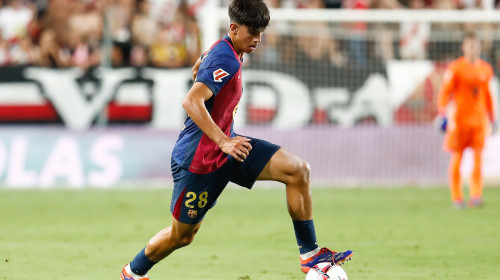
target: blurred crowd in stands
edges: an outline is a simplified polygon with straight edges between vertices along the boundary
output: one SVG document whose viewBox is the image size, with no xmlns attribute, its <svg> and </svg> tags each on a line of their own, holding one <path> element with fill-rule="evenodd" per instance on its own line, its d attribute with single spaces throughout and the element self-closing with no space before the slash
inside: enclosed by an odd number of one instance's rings
<svg viewBox="0 0 500 280">
<path fill-rule="evenodd" d="M 104 64 L 114 67 L 130 66 L 135 67 L 149 66 L 154 67 L 174 68 L 191 66 L 201 54 L 201 36 L 197 16 L 199 9 L 208 0 L 0 0 L 0 66 L 32 65 L 57 68 L 66 67 L 77 67 L 85 69 Z M 424 23 L 409 23 L 397 28 L 399 33 L 396 37 L 383 26 L 374 29 L 378 32 L 373 36 L 376 47 L 370 47 L 360 35 L 367 27 L 362 22 L 340 27 L 350 31 L 348 40 L 334 40 L 328 36 L 323 36 L 316 40 L 301 40 L 300 35 L 330 34 L 331 26 L 326 23 L 307 23 L 302 26 L 297 25 L 296 40 L 290 37 L 282 37 L 279 29 L 285 27 L 278 25 L 270 27 L 271 32 L 266 38 L 265 51 L 256 55 L 255 61 L 261 59 L 268 62 L 281 58 L 276 55 L 278 42 L 281 46 L 280 55 L 285 56 L 289 55 L 291 46 L 303 51 L 309 56 L 321 59 L 327 54 L 327 60 L 336 65 L 343 65 L 348 60 L 360 65 L 367 64 L 369 52 L 375 52 L 380 59 L 385 60 L 392 59 L 395 55 L 409 59 L 423 59 L 428 55 L 426 49 L 430 26 Z M 266 0 L 271 8 L 324 8 L 367 9 L 500 9 L 500 0 Z M 348 48 L 349 54 L 343 53 L 339 45 L 341 41 L 344 49 Z M 398 51 L 394 51 L 395 42 L 402 48 Z M 221 0 L 220 5 L 227 5 L 229 0 Z M 300 33 L 301 27 L 312 32 Z"/>
<path fill-rule="evenodd" d="M 13 65 L 36 65 L 46 67 L 79 67 L 85 69 L 97 65 L 106 63 L 113 67 L 126 66 L 184 67 L 193 64 L 200 55 L 200 32 L 195 16 L 197 6 L 188 6 L 185 1 L 125 0 L 0 0 L 0 66 Z M 107 49 L 111 50 L 109 54 L 102 54 Z"/>
</svg>

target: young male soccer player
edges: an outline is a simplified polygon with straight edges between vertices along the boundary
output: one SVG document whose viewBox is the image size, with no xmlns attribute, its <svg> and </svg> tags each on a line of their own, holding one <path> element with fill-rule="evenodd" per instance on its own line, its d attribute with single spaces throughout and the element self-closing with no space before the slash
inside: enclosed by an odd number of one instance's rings
<svg viewBox="0 0 500 280">
<path fill-rule="evenodd" d="M 451 153 L 449 168 L 449 182 L 452 201 L 455 207 L 460 209 L 465 207 L 461 183 L 460 167 L 463 151 L 468 147 L 472 148 L 474 156 L 474 165 L 470 183 L 470 194 L 469 207 L 478 207 L 483 205 L 482 191 L 483 187 L 481 171 L 481 156 L 489 125 L 488 121 L 494 124 L 495 119 L 492 98 L 489 86 L 489 82 L 493 75 L 492 67 L 486 62 L 480 59 L 480 41 L 475 33 L 466 33 L 462 45 L 463 56 L 452 62 L 447 68 L 441 90 L 438 96 L 438 110 L 442 120 L 441 129 L 445 131 L 444 148 Z M 449 118 L 444 117 L 448 108 Z"/>
<path fill-rule="evenodd" d="M 317 263 L 331 261 L 341 264 L 352 256 L 352 251 L 335 252 L 325 248 L 320 249 L 317 244 L 312 216 L 312 206 L 309 182 L 309 167 L 307 163 L 284 149 L 263 140 L 238 135 L 233 132 L 233 120 L 242 93 L 241 70 L 243 53 L 253 53 L 261 40 L 262 33 L 268 25 L 270 17 L 268 8 L 262 0 L 233 0 L 229 7 L 230 27 L 229 33 L 211 47 L 201 58 L 192 69 L 197 79 L 182 104 L 189 116 L 186 121 L 172 153 L 171 165 L 174 182 L 174 187 L 171 204 L 172 225 L 158 232 L 132 261 L 122 269 L 121 280 L 148 279 L 146 274 L 155 264 L 169 255 L 175 250 L 190 244 L 199 230 L 206 212 L 215 205 L 217 199 L 229 181 L 250 189 L 256 180 L 275 180 L 285 184 L 288 210 L 292 219 L 300 253 L 302 271 L 306 272 Z"/>
</svg>

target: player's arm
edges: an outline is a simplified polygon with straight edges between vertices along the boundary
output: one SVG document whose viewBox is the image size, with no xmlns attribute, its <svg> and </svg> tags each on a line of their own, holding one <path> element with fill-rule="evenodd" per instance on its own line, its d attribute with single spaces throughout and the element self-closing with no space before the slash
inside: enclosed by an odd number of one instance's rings
<svg viewBox="0 0 500 280">
<path fill-rule="evenodd" d="M 490 87 L 490 83 L 493 78 L 494 74 L 493 70 L 490 65 L 489 67 L 490 77 L 487 82 L 484 83 L 485 101 L 485 105 L 489 120 L 491 124 L 490 131 L 491 134 L 495 134 L 498 128 L 497 127 L 493 97 Z"/>
<path fill-rule="evenodd" d="M 195 64 L 192 68 L 192 77 L 193 81 L 196 81 L 197 74 L 201 63 L 202 61 L 202 57 L 198 58 L 198 59 Z"/>
<path fill-rule="evenodd" d="M 204 84 L 200 82 L 196 82 L 186 96 L 182 104 L 183 107 L 191 118 L 202 131 L 213 141 L 219 146 L 222 151 L 240 161 L 243 161 L 248 155 L 251 149 L 250 140 L 249 138 L 238 136 L 231 138 L 224 134 L 220 128 L 216 125 L 205 106 L 205 102 L 211 98 L 213 94 L 212 90 Z"/>
<path fill-rule="evenodd" d="M 490 81 L 492 80 L 493 76 L 493 71 L 490 67 L 490 79 L 488 79 L 488 81 L 484 83 L 484 91 L 486 94 L 486 108 L 490 122 L 493 123 L 495 123 L 496 118 L 495 117 L 495 113 L 493 104 L 493 97 L 490 88 Z"/>
<path fill-rule="evenodd" d="M 450 101 L 452 92 L 454 88 L 455 78 L 454 72 L 452 66 L 453 64 L 447 68 L 443 78 L 443 82 L 440 90 L 438 94 L 437 103 L 438 115 L 436 119 L 436 122 L 441 132 L 447 132 L 448 123 L 446 115 L 446 110 L 447 106 Z"/>
<path fill-rule="evenodd" d="M 450 101 L 452 92 L 453 92 L 455 81 L 455 74 L 453 69 L 452 66 L 449 66 L 446 71 L 443 78 L 443 82 L 441 86 L 441 88 L 438 94 L 437 104 L 438 112 L 442 117 L 446 116 L 446 110 L 447 106 Z"/>
</svg>

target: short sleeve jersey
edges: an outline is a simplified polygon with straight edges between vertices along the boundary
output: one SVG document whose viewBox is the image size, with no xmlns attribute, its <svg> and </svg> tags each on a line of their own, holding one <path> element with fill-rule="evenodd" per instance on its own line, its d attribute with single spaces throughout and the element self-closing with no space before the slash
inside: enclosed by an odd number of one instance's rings
<svg viewBox="0 0 500 280">
<path fill-rule="evenodd" d="M 200 82 L 206 85 L 213 92 L 213 96 L 205 102 L 205 106 L 216 125 L 229 137 L 235 137 L 233 129 L 234 118 L 242 93 L 241 70 L 242 61 L 237 54 L 232 44 L 230 37 L 226 35 L 224 38 L 215 43 L 209 50 L 202 55 L 202 61 L 199 68 L 195 82 Z M 188 115 L 172 153 L 173 159 L 183 168 L 197 174 L 206 174 L 215 171 L 227 161 L 229 156 L 224 153 L 193 121 Z"/>
</svg>

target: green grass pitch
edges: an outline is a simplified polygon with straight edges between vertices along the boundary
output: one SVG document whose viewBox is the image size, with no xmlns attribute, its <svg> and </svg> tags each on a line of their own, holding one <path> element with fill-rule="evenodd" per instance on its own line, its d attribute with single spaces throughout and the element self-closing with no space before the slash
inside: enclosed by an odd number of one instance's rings
<svg viewBox="0 0 500 280">
<path fill-rule="evenodd" d="M 320 245 L 336 249 L 352 249 L 356 255 L 344 267 L 351 280 L 400 279 L 500 279 L 500 188 L 485 188 L 486 206 L 482 209 L 453 210 L 447 188 L 348 188 L 313 189 L 315 224 Z M 0 195 L 0 280 L 57 279 L 65 280 L 118 279 L 120 270 L 147 242 L 157 231 L 171 223 L 169 209 L 171 189 L 119 190 L 3 190 Z M 241 279 L 264 280 L 306 279 L 299 269 L 298 252 L 290 219 L 286 211 L 284 189 L 273 188 L 268 189 L 258 185 L 251 191 L 230 187 L 223 193 L 215 208 L 209 212 L 194 243 L 178 251 L 152 269 L 149 275 L 152 280 L 189 279 L 236 280 Z"/>
</svg>

